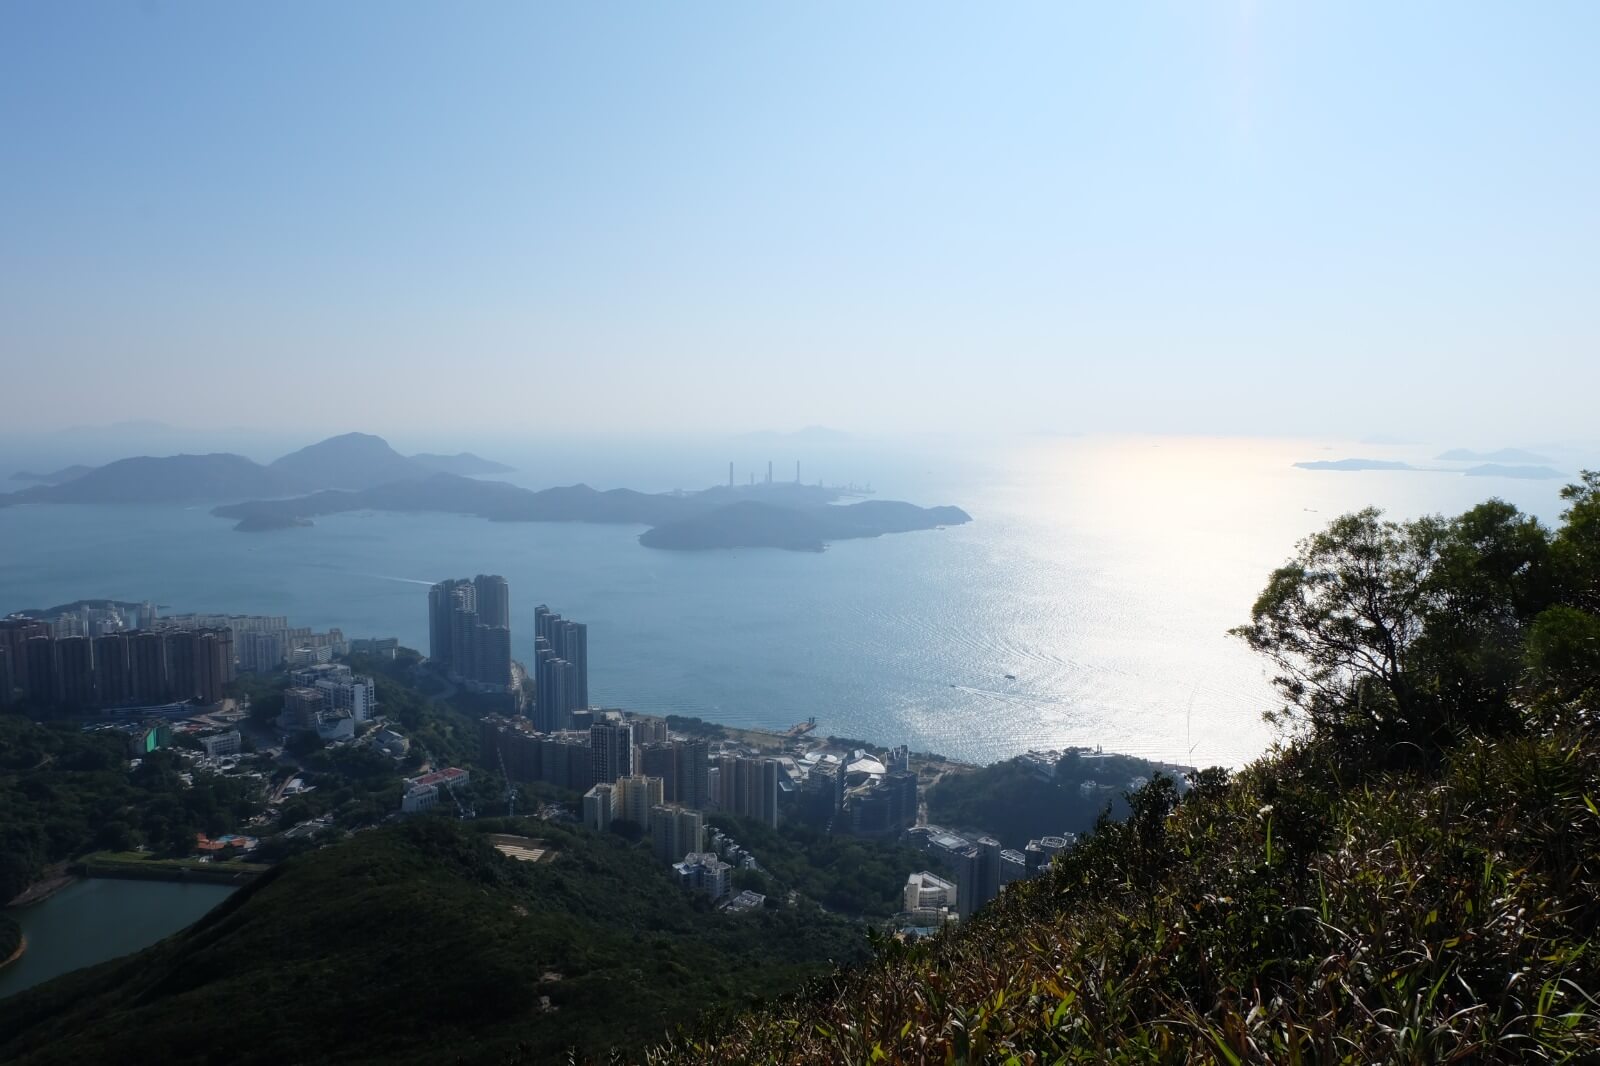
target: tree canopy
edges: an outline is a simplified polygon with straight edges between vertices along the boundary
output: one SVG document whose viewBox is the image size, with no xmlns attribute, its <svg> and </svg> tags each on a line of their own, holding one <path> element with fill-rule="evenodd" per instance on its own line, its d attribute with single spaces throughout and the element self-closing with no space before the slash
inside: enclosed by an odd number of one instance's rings
<svg viewBox="0 0 1600 1066">
<path fill-rule="evenodd" d="M 1600 473 L 1588 472 L 1562 493 L 1569 506 L 1554 530 L 1502 500 L 1491 500 L 1452 518 L 1431 516 L 1405 522 L 1388 521 L 1374 508 L 1343 516 L 1301 543 L 1290 561 L 1275 571 L 1252 609 L 1251 623 L 1233 631 L 1273 663 L 1284 706 L 1268 717 L 1330 736 L 1437 748 L 1465 732 L 1519 730 L 1534 715 L 1592 712 L 1600 682 Z"/>
</svg>

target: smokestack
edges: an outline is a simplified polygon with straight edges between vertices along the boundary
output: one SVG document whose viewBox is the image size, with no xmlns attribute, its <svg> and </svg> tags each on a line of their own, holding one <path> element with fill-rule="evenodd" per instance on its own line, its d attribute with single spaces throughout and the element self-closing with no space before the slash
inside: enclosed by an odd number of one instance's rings
<svg viewBox="0 0 1600 1066">
<path fill-rule="evenodd" d="M 770 485 L 772 482 L 772 475 L 773 463 L 769 459 L 766 483 Z"/>
<path fill-rule="evenodd" d="M 796 484 L 801 484 L 801 476 L 800 461 L 796 459 L 796 476 L 795 480 Z"/>
<path fill-rule="evenodd" d="M 733 461 L 729 461 L 728 480 L 728 485 L 730 489 L 733 488 L 734 482 L 734 465 Z"/>
</svg>

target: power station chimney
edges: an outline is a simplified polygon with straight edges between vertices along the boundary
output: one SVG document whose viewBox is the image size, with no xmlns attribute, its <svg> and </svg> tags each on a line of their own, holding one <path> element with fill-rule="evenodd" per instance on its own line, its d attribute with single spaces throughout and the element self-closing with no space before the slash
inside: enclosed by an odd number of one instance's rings
<svg viewBox="0 0 1600 1066">
<path fill-rule="evenodd" d="M 770 485 L 772 482 L 772 471 L 773 463 L 769 459 L 766 483 Z"/>
<path fill-rule="evenodd" d="M 801 476 L 800 461 L 796 459 L 796 476 L 795 481 L 797 485 L 801 483 Z"/>
<path fill-rule="evenodd" d="M 729 461 L 728 480 L 728 485 L 730 489 L 733 488 L 734 482 L 734 465 L 733 461 Z"/>
</svg>

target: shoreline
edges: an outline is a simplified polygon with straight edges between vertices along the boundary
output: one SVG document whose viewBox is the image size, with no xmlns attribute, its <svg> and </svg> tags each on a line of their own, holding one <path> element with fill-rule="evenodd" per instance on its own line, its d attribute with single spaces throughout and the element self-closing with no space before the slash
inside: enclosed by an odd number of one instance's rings
<svg viewBox="0 0 1600 1066">
<path fill-rule="evenodd" d="M 79 880 L 78 875 L 73 873 L 62 873 L 55 876 L 43 878 L 30 884 L 4 906 L 8 908 L 18 908 L 30 906 L 44 901 Z"/>
<path fill-rule="evenodd" d="M 0 971 L 4 971 L 7 967 L 16 962 L 22 957 L 28 946 L 28 940 L 25 932 L 21 937 L 19 944 L 15 951 L 7 958 L 0 961 Z"/>
</svg>

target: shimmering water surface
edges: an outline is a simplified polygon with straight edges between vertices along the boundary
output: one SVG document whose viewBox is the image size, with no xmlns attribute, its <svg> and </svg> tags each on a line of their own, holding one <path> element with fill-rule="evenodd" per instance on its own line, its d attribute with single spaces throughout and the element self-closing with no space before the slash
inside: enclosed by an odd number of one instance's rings
<svg viewBox="0 0 1600 1066">
<path fill-rule="evenodd" d="M 496 524 L 469 517 L 359 513 L 321 518 L 313 528 L 246 536 L 200 508 L 30 507 L 0 509 L 0 612 L 97 596 L 165 603 L 172 609 L 284 614 L 296 623 L 426 647 L 425 585 L 446 576 L 502 572 L 512 586 L 514 655 L 530 659 L 533 609 L 540 602 L 590 625 L 591 692 L 604 705 L 782 728 L 815 714 L 824 731 L 986 761 L 1038 746 L 1087 744 L 1190 762 L 1238 764 L 1271 741 L 1260 716 L 1273 699 L 1261 664 L 1225 632 L 1245 619 L 1255 594 L 1299 538 L 1342 511 L 1374 503 L 1400 515 L 1457 510 L 1496 494 L 1550 519 L 1559 514 L 1558 482 L 1476 478 L 1438 472 L 1327 473 L 1293 469 L 1293 461 L 1354 455 L 1420 460 L 1438 450 L 1281 441 L 1162 438 L 1036 438 L 1005 449 L 875 455 L 863 445 L 820 464 L 876 485 L 882 497 L 963 506 L 975 519 L 963 527 L 835 544 L 822 555 L 759 549 L 678 554 L 641 548 L 636 527 L 568 524 Z M 726 466 L 674 464 L 656 453 L 633 479 L 620 459 L 610 462 L 615 479 L 592 483 L 657 489 L 711 482 Z M 586 476 L 530 458 L 512 479 L 538 487 Z"/>
</svg>

